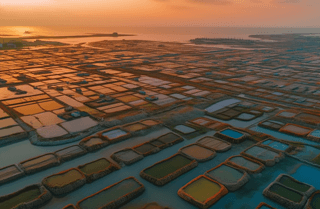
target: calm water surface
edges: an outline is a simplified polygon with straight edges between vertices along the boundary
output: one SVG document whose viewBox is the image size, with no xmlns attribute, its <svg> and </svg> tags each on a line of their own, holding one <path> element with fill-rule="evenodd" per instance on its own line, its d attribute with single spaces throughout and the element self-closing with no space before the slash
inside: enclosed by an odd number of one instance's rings
<svg viewBox="0 0 320 209">
<path fill-rule="evenodd" d="M 163 41 L 187 42 L 191 39 L 198 38 L 234 38 L 249 39 L 248 36 L 258 34 L 271 34 L 294 33 L 320 33 L 320 28 L 261 28 L 219 27 L 65 27 L 67 26 L 61 27 L 54 26 L 50 27 L 30 26 L 0 26 L 0 37 L 6 37 L 2 35 L 25 36 L 35 36 L 40 35 L 49 36 L 65 36 L 78 35 L 102 33 L 109 33 L 117 32 L 120 34 L 134 34 L 138 36 L 130 37 L 120 37 L 116 38 L 112 37 L 76 38 L 64 39 L 63 42 L 72 43 L 91 42 L 101 40 L 120 40 L 125 39 Z M 25 34 L 24 31 L 29 31 L 31 34 Z M 62 41 L 62 39 L 58 39 L 55 41 Z"/>
</svg>

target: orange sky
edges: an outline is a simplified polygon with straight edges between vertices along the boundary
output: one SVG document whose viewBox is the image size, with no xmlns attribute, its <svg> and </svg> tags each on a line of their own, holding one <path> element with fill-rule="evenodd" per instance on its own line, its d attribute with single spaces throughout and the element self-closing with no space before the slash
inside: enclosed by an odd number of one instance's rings
<svg viewBox="0 0 320 209">
<path fill-rule="evenodd" d="M 266 27 L 320 27 L 320 0 L 0 0 L 0 25 L 4 26 L 15 25 L 53 26 L 66 25 L 105 26 L 219 26 L 223 27 L 227 26 Z"/>
</svg>

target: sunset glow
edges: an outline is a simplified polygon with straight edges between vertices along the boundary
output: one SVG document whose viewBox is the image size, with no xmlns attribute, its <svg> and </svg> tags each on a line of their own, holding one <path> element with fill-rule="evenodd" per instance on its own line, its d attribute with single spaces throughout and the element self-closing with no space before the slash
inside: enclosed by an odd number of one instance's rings
<svg viewBox="0 0 320 209">
<path fill-rule="evenodd" d="M 294 0 L 198 0 L 124 0 L 123 1 L 113 0 L 106 1 L 102 0 L 89 1 L 81 0 L 3 0 L 0 3 L 0 25 L 4 26 L 7 25 L 80 25 L 103 26 L 216 26 L 220 27 L 239 26 L 253 27 L 257 26 L 266 27 L 317 27 L 319 24 L 317 19 L 318 15 L 319 1 L 315 0 L 308 0 L 304 1 Z"/>
<path fill-rule="evenodd" d="M 169 0 L 126 0 L 122 1 L 114 0 L 107 1 L 101 0 L 90 1 L 78 0 L 2 0 L 0 4 L 0 13 L 1 25 L 81 25 L 104 26 L 167 26 L 249 26 L 247 27 L 256 26 L 279 27 L 283 26 L 292 27 L 301 27 L 312 26 L 316 27 L 318 25 L 317 14 L 317 5 L 319 8 L 319 1 L 315 0 L 300 1 L 294 0 L 267 0 L 263 1 L 257 0 L 203 0 L 199 1 L 191 0 L 179 0 L 175 1 Z"/>
</svg>

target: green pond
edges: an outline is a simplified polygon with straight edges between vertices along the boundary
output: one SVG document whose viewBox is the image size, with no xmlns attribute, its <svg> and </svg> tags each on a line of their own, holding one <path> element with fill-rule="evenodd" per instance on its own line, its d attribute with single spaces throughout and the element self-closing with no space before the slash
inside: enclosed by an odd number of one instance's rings
<svg viewBox="0 0 320 209">
<path fill-rule="evenodd" d="M 305 192 L 310 189 L 310 186 L 307 185 L 299 182 L 297 182 L 290 178 L 286 176 L 284 176 L 279 179 L 279 181 L 280 183 L 286 186 L 301 192 Z"/>
<path fill-rule="evenodd" d="M 171 173 L 172 173 L 181 168 L 191 163 L 193 161 L 181 155 L 175 155 L 175 156 L 160 163 L 152 166 L 145 170 L 143 172 L 149 175 L 158 179 L 160 179 L 166 176 Z"/>
<path fill-rule="evenodd" d="M 30 189 L 19 194 L 7 200 L 3 201 L 0 202 L 0 208 L 3 209 L 10 209 L 22 203 L 31 201 L 35 199 L 41 195 L 39 188 L 33 188 L 35 189 Z"/>
<path fill-rule="evenodd" d="M 229 183 L 237 183 L 238 180 L 242 178 L 244 174 L 241 172 L 231 167 L 224 165 L 223 165 L 207 173 L 211 176 L 215 179 L 216 179 L 220 182 Z"/>
<path fill-rule="evenodd" d="M 145 144 L 144 144 L 140 146 L 135 148 L 134 150 L 140 153 L 144 154 L 149 152 L 155 149 L 157 147 L 152 145 L 152 144 L 147 143 Z"/>
<path fill-rule="evenodd" d="M 82 174 L 77 170 L 73 169 L 68 171 L 67 172 L 55 174 L 46 178 L 45 181 L 49 187 L 62 187 L 69 184 L 73 183 L 81 179 L 82 179 Z"/>
<path fill-rule="evenodd" d="M 95 161 L 85 165 L 86 166 L 80 167 L 80 170 L 84 173 L 88 175 L 90 175 L 94 173 L 96 173 L 100 171 L 104 170 L 109 167 L 110 163 L 108 160 L 104 159 L 100 159 L 96 161 Z"/>
<path fill-rule="evenodd" d="M 294 202 L 299 203 L 302 199 L 303 196 L 298 193 L 284 187 L 278 184 L 275 184 L 270 187 L 270 191 L 283 197 Z"/>
<path fill-rule="evenodd" d="M 102 191 L 91 197 L 83 201 L 79 202 L 80 209 L 98 209 L 102 207 L 107 204 L 108 204 L 117 199 L 132 192 L 141 186 L 134 180 L 132 179 L 127 179 L 107 189 Z"/>
<path fill-rule="evenodd" d="M 208 198 L 212 197 L 219 192 L 221 188 L 218 184 L 203 177 L 202 177 L 197 180 L 193 182 L 183 189 L 183 191 L 191 196 L 197 201 L 201 202 L 205 202 Z"/>
<path fill-rule="evenodd" d="M 311 201 L 310 206 L 314 209 L 320 209 L 320 193 L 318 193 L 315 195 L 314 196 Z"/>
</svg>

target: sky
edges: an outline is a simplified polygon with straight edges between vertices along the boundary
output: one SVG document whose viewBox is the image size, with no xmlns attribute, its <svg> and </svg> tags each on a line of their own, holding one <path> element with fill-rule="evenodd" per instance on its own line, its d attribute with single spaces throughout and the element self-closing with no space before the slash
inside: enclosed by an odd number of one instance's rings
<svg viewBox="0 0 320 209">
<path fill-rule="evenodd" d="M 320 0 L 0 0 L 0 26 L 107 26 L 161 26 L 165 27 L 172 26 L 178 26 L 185 27 L 189 26 L 206 27 L 304 27 L 320 28 Z"/>
</svg>

